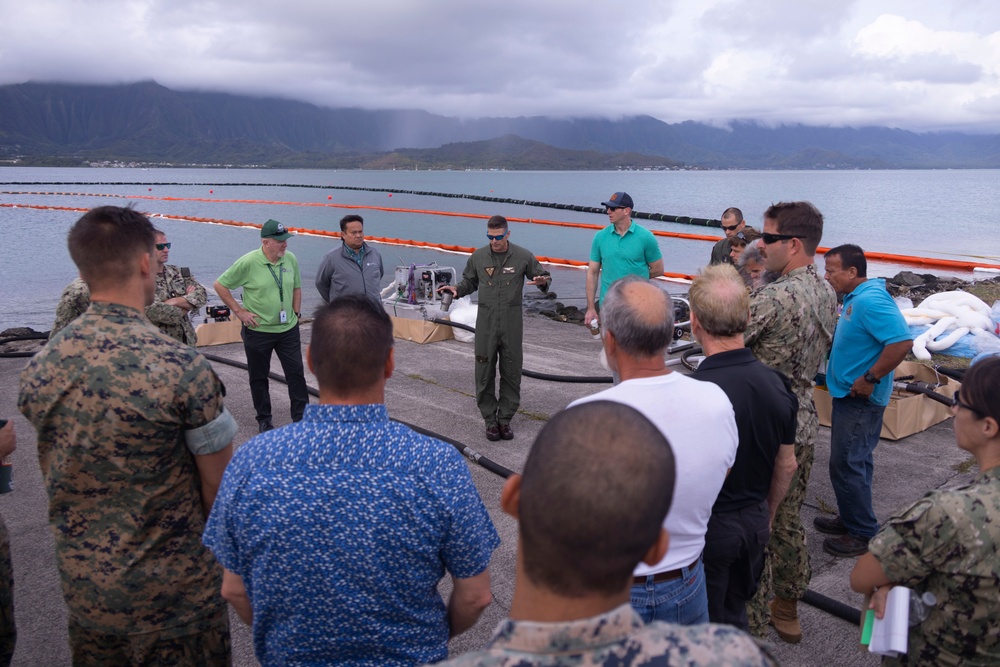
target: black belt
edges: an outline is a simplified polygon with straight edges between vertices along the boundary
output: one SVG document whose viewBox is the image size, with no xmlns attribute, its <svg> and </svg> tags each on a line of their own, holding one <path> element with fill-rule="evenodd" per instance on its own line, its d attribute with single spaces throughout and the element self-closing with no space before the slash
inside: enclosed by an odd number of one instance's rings
<svg viewBox="0 0 1000 667">
<path fill-rule="evenodd" d="M 683 576 L 683 569 L 690 569 L 695 567 L 701 558 L 700 554 L 693 562 L 684 568 L 677 569 L 658 573 L 651 575 L 639 576 L 633 578 L 633 585 L 642 585 L 646 584 L 649 577 L 652 576 L 652 583 L 659 583 L 679 579 Z"/>
</svg>

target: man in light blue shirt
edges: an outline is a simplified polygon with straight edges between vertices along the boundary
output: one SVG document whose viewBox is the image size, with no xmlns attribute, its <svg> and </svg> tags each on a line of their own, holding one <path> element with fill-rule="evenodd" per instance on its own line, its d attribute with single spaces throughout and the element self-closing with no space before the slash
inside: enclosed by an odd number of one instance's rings
<svg viewBox="0 0 1000 667">
<path fill-rule="evenodd" d="M 832 399 L 830 474 L 838 505 L 839 516 L 831 518 L 820 516 L 813 521 L 818 531 L 834 536 L 824 540 L 824 551 L 838 557 L 856 557 L 866 552 L 869 539 L 875 535 L 879 527 L 872 506 L 873 451 L 879 440 L 883 415 L 892 391 L 893 371 L 911 350 L 912 338 L 903 316 L 886 290 L 884 279 L 866 279 L 867 263 L 861 247 L 847 244 L 829 250 L 825 255 L 826 279 L 838 294 L 844 295 L 843 309 L 835 331 L 830 359 L 827 368 L 827 383 Z"/>
</svg>

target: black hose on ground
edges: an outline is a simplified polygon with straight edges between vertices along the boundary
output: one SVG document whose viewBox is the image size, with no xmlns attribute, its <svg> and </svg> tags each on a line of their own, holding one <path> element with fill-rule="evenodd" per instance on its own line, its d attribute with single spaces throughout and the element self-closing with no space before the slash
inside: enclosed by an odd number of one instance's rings
<svg viewBox="0 0 1000 667">
<path fill-rule="evenodd" d="M 522 368 L 522 375 L 530 378 L 548 381 L 571 383 L 613 383 L 613 378 L 609 376 L 566 376 L 542 373 Z M 467 325 L 440 318 L 434 318 L 428 321 L 435 323 L 465 330 L 474 333 L 476 331 L 474 327 Z"/>
<path fill-rule="evenodd" d="M 50 332 L 33 332 L 30 334 L 22 334 L 0 337 L 0 346 L 10 342 L 30 340 L 48 340 Z M 0 358 L 27 358 L 35 355 L 37 351 L 23 351 L 5 352 L 0 352 Z"/>
<path fill-rule="evenodd" d="M 843 603 L 823 595 L 812 590 L 806 590 L 802 598 L 803 602 L 857 626 L 860 626 L 861 611 Z"/>
<path fill-rule="evenodd" d="M 398 419 L 393 420 L 421 434 L 432 437 L 452 445 L 465 457 L 484 468 L 506 479 L 515 473 L 511 470 L 478 453 L 462 443 L 448 437 Z M 202 356 L 211 361 L 238 368 L 248 370 L 246 363 L 208 353 L 202 352 Z M 276 373 L 270 372 L 267 377 L 283 384 L 287 384 L 285 377 Z M 314 397 L 320 396 L 318 390 L 307 385 L 307 392 Z"/>
</svg>

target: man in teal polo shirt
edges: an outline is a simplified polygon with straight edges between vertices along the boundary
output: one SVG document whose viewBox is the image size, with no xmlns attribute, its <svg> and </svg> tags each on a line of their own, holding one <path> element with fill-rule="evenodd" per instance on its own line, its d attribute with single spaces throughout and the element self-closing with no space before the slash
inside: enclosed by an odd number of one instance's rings
<svg viewBox="0 0 1000 667">
<path fill-rule="evenodd" d="M 883 414 L 891 396 L 894 370 L 912 348 L 912 336 L 900 310 L 886 290 L 884 279 L 867 279 L 867 260 L 862 249 L 850 243 L 830 249 L 825 256 L 826 279 L 838 294 L 844 295 L 843 309 L 836 327 L 826 374 L 828 389 L 832 398 L 830 475 L 838 506 L 838 517 L 818 516 L 813 523 L 820 532 L 834 536 L 824 540 L 823 548 L 827 553 L 839 557 L 857 557 L 868 551 L 868 542 L 878 531 L 879 527 L 872 505 L 873 451 L 879 440 Z"/>
<path fill-rule="evenodd" d="M 596 293 L 599 277 L 601 301 L 611 284 L 620 278 L 630 275 L 651 279 L 662 275 L 664 266 L 659 245 L 651 232 L 632 221 L 633 199 L 625 192 L 617 192 L 601 205 L 606 207 L 610 225 L 596 234 L 593 240 L 586 281 L 587 310 L 584 322 L 589 325 L 598 318 Z"/>
<path fill-rule="evenodd" d="M 261 247 L 241 257 L 213 284 L 219 296 L 243 324 L 242 333 L 247 361 L 251 393 L 260 432 L 273 429 L 268 377 L 272 351 L 277 353 L 287 382 L 293 422 L 301 420 L 308 397 L 304 374 L 299 327 L 299 314 L 301 302 L 301 281 L 297 258 L 286 250 L 288 237 L 292 236 L 280 222 L 270 219 L 261 228 Z M 230 290 L 242 287 L 242 304 L 237 302 Z"/>
</svg>

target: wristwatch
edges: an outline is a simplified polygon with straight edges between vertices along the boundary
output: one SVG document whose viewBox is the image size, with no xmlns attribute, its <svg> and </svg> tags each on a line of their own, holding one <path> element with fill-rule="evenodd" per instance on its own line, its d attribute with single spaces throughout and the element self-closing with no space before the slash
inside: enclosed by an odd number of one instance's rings
<svg viewBox="0 0 1000 667">
<path fill-rule="evenodd" d="M 880 379 L 875 376 L 870 369 L 864 373 L 863 379 L 867 382 L 874 385 L 879 383 Z"/>
</svg>

